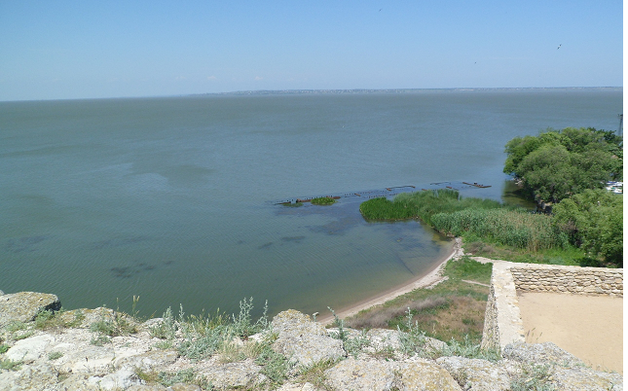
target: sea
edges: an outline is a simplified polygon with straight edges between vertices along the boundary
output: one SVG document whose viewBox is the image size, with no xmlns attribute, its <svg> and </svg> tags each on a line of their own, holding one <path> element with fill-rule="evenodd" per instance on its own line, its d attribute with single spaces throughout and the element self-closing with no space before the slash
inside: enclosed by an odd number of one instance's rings
<svg viewBox="0 0 628 391">
<path fill-rule="evenodd" d="M 622 107 L 623 88 L 554 88 L 550 89 L 473 89 L 357 91 L 273 91 L 148 98 L 0 102 L 0 289 L 6 293 L 33 291 L 57 294 L 66 309 L 102 306 L 136 312 L 141 316 L 160 316 L 168 307 L 189 314 L 237 312 L 241 300 L 251 298 L 258 314 L 267 302 L 270 315 L 291 307 L 309 314 L 343 308 L 427 274 L 451 250 L 452 242 L 418 221 L 370 222 L 363 220 L 358 206 L 369 198 L 450 187 L 460 190 L 462 196 L 490 198 L 505 202 L 526 204 L 514 195 L 511 179 L 503 173 L 505 143 L 516 136 L 535 135 L 548 128 L 585 127 L 617 131 Z M 340 197 L 333 206 L 295 205 L 295 200 L 320 196 Z M 482 189 L 462 182 L 491 186 Z"/>
</svg>

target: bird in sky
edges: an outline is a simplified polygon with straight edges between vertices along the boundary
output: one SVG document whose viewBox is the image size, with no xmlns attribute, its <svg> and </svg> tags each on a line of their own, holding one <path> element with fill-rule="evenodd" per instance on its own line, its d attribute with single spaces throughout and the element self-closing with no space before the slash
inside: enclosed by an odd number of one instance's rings
<svg viewBox="0 0 628 391">
<path fill-rule="evenodd" d="M 560 45 L 557 47 L 557 50 L 561 48 L 562 44 L 558 44 Z"/>
</svg>

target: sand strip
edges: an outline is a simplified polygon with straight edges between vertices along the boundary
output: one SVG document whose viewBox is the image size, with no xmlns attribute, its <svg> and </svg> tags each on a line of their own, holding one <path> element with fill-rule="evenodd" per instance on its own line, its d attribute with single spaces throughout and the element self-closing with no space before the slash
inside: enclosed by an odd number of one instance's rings
<svg viewBox="0 0 628 391">
<path fill-rule="evenodd" d="M 343 308 L 338 311 L 335 311 L 337 316 L 342 319 L 354 315 L 363 310 L 374 306 L 379 305 L 419 288 L 426 288 L 437 284 L 446 279 L 442 275 L 442 271 L 447 262 L 451 259 L 459 259 L 463 254 L 461 238 L 456 238 L 454 245 L 450 254 L 442 259 L 428 274 L 417 278 L 401 286 L 399 286 L 370 298 L 366 299 L 348 307 Z M 316 318 L 319 322 L 325 325 L 330 324 L 333 320 L 333 315 L 329 314 Z"/>
</svg>

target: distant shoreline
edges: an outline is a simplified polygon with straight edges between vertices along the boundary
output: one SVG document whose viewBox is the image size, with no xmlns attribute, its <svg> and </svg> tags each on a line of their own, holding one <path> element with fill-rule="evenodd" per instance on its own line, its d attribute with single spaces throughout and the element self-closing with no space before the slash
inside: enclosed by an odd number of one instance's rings
<svg viewBox="0 0 628 391">
<path fill-rule="evenodd" d="M 579 87 L 574 87 L 466 87 L 444 88 L 410 88 L 388 89 L 297 89 L 275 90 L 248 90 L 224 92 L 202 93 L 183 95 L 178 95 L 183 97 L 220 96 L 249 96 L 272 95 L 341 95 L 361 94 L 394 93 L 400 94 L 422 92 L 479 92 L 502 91 L 556 91 L 579 90 L 623 90 L 623 86 L 609 86 Z"/>
<path fill-rule="evenodd" d="M 444 280 L 441 271 L 449 260 L 463 256 L 462 243 L 460 238 L 456 238 L 449 254 L 445 256 L 426 274 L 414 279 L 409 282 L 399 285 L 384 292 L 358 302 L 349 306 L 342 308 L 335 312 L 338 317 L 342 319 L 355 315 L 361 311 L 384 303 L 419 288 L 425 288 L 436 284 Z M 317 318 L 318 322 L 326 325 L 331 323 L 334 319 L 332 314 L 326 314 Z"/>
<path fill-rule="evenodd" d="M 78 101 L 109 100 L 130 100 L 153 99 L 188 98 L 211 97 L 267 96 L 296 95 L 348 95 L 371 94 L 408 94 L 425 92 L 469 92 L 514 91 L 566 91 L 589 90 L 614 90 L 623 91 L 623 86 L 577 86 L 575 87 L 469 87 L 435 88 L 363 89 L 296 89 L 274 90 L 251 90 L 177 94 L 167 95 L 126 95 L 102 97 L 87 97 L 28 99 L 0 100 L 0 103 L 33 102 Z"/>
</svg>

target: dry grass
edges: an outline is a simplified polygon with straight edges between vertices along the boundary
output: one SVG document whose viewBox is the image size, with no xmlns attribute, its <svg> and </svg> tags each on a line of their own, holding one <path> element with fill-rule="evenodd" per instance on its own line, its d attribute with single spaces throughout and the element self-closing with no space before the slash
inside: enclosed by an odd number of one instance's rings
<svg viewBox="0 0 628 391">
<path fill-rule="evenodd" d="M 469 335 L 472 339 L 481 338 L 484 322 L 484 317 L 486 306 L 486 301 L 478 300 L 468 296 L 454 296 L 449 299 L 449 305 L 445 309 L 431 313 L 429 312 L 419 313 L 413 317 L 414 321 L 418 322 L 419 327 L 426 331 L 430 335 L 444 341 L 455 339 L 462 335 Z"/>
<path fill-rule="evenodd" d="M 399 329 L 405 330 L 408 324 L 407 311 L 409 306 L 412 316 L 412 323 L 416 323 L 419 329 L 425 332 L 427 336 L 433 337 L 445 341 L 453 339 L 462 342 L 467 337 L 474 343 L 480 343 L 484 322 L 484 316 L 489 289 L 485 286 L 470 284 L 461 280 L 469 280 L 486 284 L 490 280 L 491 264 L 483 265 L 464 257 L 461 261 L 450 261 L 446 267 L 445 273 L 450 279 L 430 289 L 418 289 L 399 297 L 384 304 L 361 312 L 356 315 L 345 320 L 347 326 L 357 329 L 382 328 Z"/>
<path fill-rule="evenodd" d="M 435 297 L 417 301 L 416 301 L 412 301 L 390 307 L 384 308 L 380 311 L 375 311 L 371 316 L 365 317 L 352 317 L 346 321 L 346 326 L 356 329 L 387 328 L 389 327 L 389 323 L 392 319 L 405 316 L 409 307 L 411 311 L 420 312 L 441 307 L 445 307 L 448 305 L 448 301 L 442 297 Z"/>
</svg>

